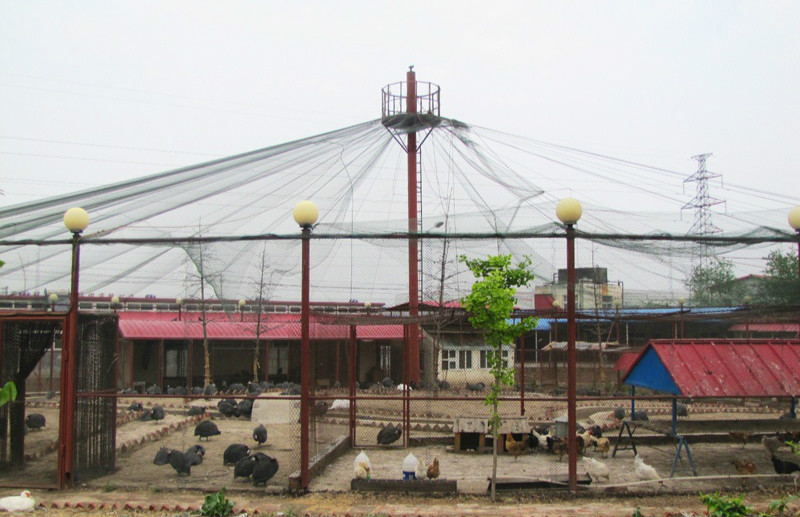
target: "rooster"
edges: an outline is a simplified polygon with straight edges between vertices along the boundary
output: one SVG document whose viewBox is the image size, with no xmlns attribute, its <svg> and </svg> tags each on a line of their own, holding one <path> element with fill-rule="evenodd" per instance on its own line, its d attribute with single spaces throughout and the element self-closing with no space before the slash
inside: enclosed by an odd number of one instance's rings
<svg viewBox="0 0 800 517">
<path fill-rule="evenodd" d="M 440 474 L 440 470 L 438 458 L 435 458 L 433 462 L 427 469 L 427 479 L 437 479 Z"/>
<path fill-rule="evenodd" d="M 518 456 L 527 450 L 529 445 L 529 435 L 525 434 L 522 439 L 518 441 L 514 439 L 512 434 L 508 433 L 506 441 L 506 448 L 514 457 L 514 461 L 516 461 Z"/>
</svg>

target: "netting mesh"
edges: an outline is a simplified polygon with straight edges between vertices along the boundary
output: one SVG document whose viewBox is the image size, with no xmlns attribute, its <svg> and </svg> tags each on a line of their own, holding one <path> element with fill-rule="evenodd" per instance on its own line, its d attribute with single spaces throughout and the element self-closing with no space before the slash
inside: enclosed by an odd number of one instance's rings
<svg viewBox="0 0 800 517">
<path fill-rule="evenodd" d="M 247 239 L 208 243 L 201 239 L 298 234 L 290 213 L 298 200 L 311 198 L 321 207 L 312 256 L 317 300 L 402 300 L 408 265 L 406 240 L 371 240 L 362 238 L 408 233 L 406 153 L 380 121 L 371 121 L 335 131 L 223 159 L 91 190 L 0 209 L 0 236 L 5 267 L 0 270 L 0 280 L 9 293 L 64 290 L 69 280 L 68 246 L 40 245 L 66 237 L 60 218 L 68 207 L 81 205 L 91 213 L 91 224 L 85 235 L 81 268 L 84 293 L 197 297 L 201 277 L 211 296 L 221 299 L 252 298 L 257 286 L 267 284 L 269 296 L 281 299 L 295 298 L 300 256 L 296 241 Z M 550 281 L 561 263 L 562 240 L 535 238 L 564 233 L 553 216 L 557 200 L 570 194 L 584 202 L 584 215 L 579 224 L 578 261 L 596 265 L 619 264 L 616 276 L 633 290 L 657 289 L 678 296 L 694 262 L 703 257 L 723 256 L 733 261 L 740 276 L 760 272 L 766 252 L 792 237 L 785 222 L 786 207 L 794 201 L 786 195 L 726 185 L 726 212 L 714 213 L 715 241 L 664 239 L 685 236 L 692 226 L 693 213 L 682 210 L 688 197 L 683 191 L 686 174 L 486 129 L 443 118 L 424 140 L 419 151 L 421 221 L 410 222 L 422 238 L 422 293 L 432 297 L 431 286 L 446 277 L 444 299 L 456 299 L 464 292 L 458 280 L 464 272 L 455 259 L 460 254 L 485 255 L 487 251 L 531 256 L 538 283 Z M 399 280 L 376 287 L 388 270 Z M 491 243 L 457 238 L 466 235 L 490 237 Z M 618 239 L 624 235 L 653 236 L 661 240 Z M 527 235 L 530 239 L 506 239 L 514 235 Z"/>
</svg>

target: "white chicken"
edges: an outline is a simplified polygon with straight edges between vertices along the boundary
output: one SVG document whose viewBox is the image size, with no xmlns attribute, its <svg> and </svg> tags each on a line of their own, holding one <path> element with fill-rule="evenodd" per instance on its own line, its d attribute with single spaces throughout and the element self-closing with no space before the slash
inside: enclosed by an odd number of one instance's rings
<svg viewBox="0 0 800 517">
<path fill-rule="evenodd" d="M 656 480 L 661 479 L 655 468 L 645 463 L 638 454 L 635 456 L 634 463 L 635 473 L 638 479 L 643 480 Z"/>
<path fill-rule="evenodd" d="M 9 512 L 32 511 L 35 507 L 35 500 L 28 490 L 21 492 L 20 496 L 11 496 L 0 498 L 0 509 Z"/>
<path fill-rule="evenodd" d="M 584 466 L 590 477 L 594 480 L 602 478 L 609 480 L 610 478 L 610 472 L 608 467 L 604 463 L 589 457 L 584 456 L 583 459 Z"/>
<path fill-rule="evenodd" d="M 421 458 L 418 462 L 415 474 L 416 474 L 416 479 L 420 480 L 424 480 L 426 478 L 427 470 L 427 466 Z"/>
</svg>

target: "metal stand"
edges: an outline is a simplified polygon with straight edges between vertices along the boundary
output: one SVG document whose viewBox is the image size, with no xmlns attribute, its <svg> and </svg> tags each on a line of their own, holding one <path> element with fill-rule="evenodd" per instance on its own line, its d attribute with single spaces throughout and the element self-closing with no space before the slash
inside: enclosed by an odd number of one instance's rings
<svg viewBox="0 0 800 517">
<path fill-rule="evenodd" d="M 616 443 L 614 449 L 612 453 L 612 457 L 615 457 L 618 449 L 623 439 L 623 431 L 627 431 L 627 443 L 620 450 L 627 450 L 629 444 L 634 452 L 634 454 L 638 454 L 633 437 L 633 435 L 637 427 L 636 424 L 633 424 L 633 430 L 631 429 L 630 424 L 627 420 L 623 420 L 622 424 L 620 428 Z"/>
<path fill-rule="evenodd" d="M 675 456 L 673 460 L 672 468 L 669 476 L 673 478 L 677 464 L 680 459 L 680 455 L 683 448 L 685 448 L 686 452 L 693 474 L 697 477 L 697 471 L 695 462 L 694 462 L 688 442 L 684 436 L 680 435 L 675 437 L 677 440 L 677 448 Z"/>
</svg>

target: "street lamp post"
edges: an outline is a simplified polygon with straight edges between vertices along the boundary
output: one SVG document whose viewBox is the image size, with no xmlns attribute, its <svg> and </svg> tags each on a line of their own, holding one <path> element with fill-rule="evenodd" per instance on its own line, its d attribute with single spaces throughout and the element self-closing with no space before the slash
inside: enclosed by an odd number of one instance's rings
<svg viewBox="0 0 800 517">
<path fill-rule="evenodd" d="M 576 397 L 576 352 L 575 348 L 576 334 L 575 311 L 575 253 L 574 249 L 575 231 L 574 226 L 582 215 L 582 206 L 575 198 L 565 198 L 559 202 L 556 208 L 556 214 L 559 220 L 566 225 L 567 263 L 567 298 L 568 338 L 567 343 L 568 381 L 567 386 L 568 408 L 567 416 L 568 422 L 568 462 L 569 488 L 571 492 L 576 493 L 577 488 Z"/>
<path fill-rule="evenodd" d="M 303 489 L 309 486 L 309 418 L 310 414 L 309 399 L 310 337 L 309 332 L 310 306 L 309 296 L 310 286 L 310 255 L 309 244 L 312 227 L 317 220 L 319 214 L 317 206 L 312 201 L 301 201 L 294 208 L 293 217 L 302 230 L 302 282 L 301 305 L 301 484 Z"/>
<path fill-rule="evenodd" d="M 790 210 L 788 217 L 788 221 L 791 227 L 794 229 L 797 236 L 798 256 L 798 279 L 800 282 L 800 205 Z M 800 298 L 798 298 L 798 305 L 799 309 L 798 318 L 798 336 L 800 339 Z M 800 294 L 800 283 L 798 287 Z"/>
<path fill-rule="evenodd" d="M 244 317 L 244 310 L 246 305 L 246 301 L 245 299 L 241 299 L 238 301 L 238 305 L 240 313 L 240 321 L 243 321 Z"/>
<path fill-rule="evenodd" d="M 178 308 L 178 321 L 182 321 L 182 308 L 184 301 L 184 300 L 180 297 L 176 299 L 175 303 L 177 304 Z"/>
<path fill-rule="evenodd" d="M 118 308 L 120 305 L 120 301 L 119 297 L 115 295 L 111 298 L 110 303 L 112 310 L 116 313 Z"/>
<path fill-rule="evenodd" d="M 59 452 L 59 487 L 64 488 L 71 487 L 73 480 L 74 423 L 75 403 L 75 373 L 77 341 L 79 275 L 79 248 L 82 231 L 88 227 L 89 221 L 88 213 L 83 208 L 75 207 L 66 211 L 63 218 L 65 226 L 72 234 L 71 286 L 69 296 L 69 308 L 64 335 L 65 340 L 62 352 L 62 363 L 61 386 L 62 402 L 60 406 L 60 432 L 61 436 Z"/>
<path fill-rule="evenodd" d="M 55 312 L 55 306 L 58 301 L 58 294 L 56 293 L 50 293 L 48 299 L 50 307 L 50 312 Z"/>
</svg>

